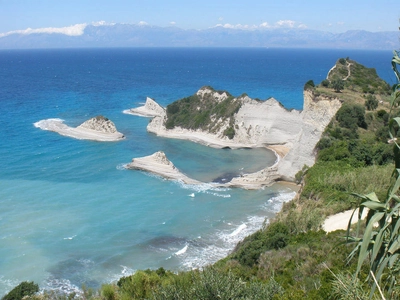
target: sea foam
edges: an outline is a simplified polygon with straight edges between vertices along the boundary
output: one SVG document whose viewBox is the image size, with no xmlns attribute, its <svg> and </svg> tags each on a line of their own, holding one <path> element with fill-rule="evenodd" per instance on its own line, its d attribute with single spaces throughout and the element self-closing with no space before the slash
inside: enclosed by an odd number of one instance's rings
<svg viewBox="0 0 400 300">
<path fill-rule="evenodd" d="M 187 250 L 188 249 L 188 245 L 185 245 L 185 247 L 176 252 L 175 255 L 180 255 L 184 254 Z"/>
</svg>

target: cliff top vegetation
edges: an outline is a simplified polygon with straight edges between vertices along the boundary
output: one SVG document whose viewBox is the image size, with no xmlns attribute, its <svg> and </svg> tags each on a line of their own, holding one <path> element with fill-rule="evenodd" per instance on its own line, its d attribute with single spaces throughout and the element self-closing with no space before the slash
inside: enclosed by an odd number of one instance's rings
<svg viewBox="0 0 400 300">
<path fill-rule="evenodd" d="M 389 107 L 389 102 L 391 91 L 391 87 L 389 84 L 379 77 L 375 69 L 366 67 L 349 58 L 340 58 L 327 74 L 327 78 L 323 80 L 320 84 L 316 85 L 309 83 L 305 85 L 305 89 L 314 90 L 315 96 L 322 95 L 333 98 L 339 97 L 344 102 L 354 102 L 364 105 L 365 101 L 369 99 L 373 99 L 382 105 L 380 106 L 388 111 Z"/>
<path fill-rule="evenodd" d="M 210 87 L 202 87 L 200 91 L 193 95 L 176 101 L 168 105 L 166 109 L 167 115 L 167 119 L 165 125 L 167 129 L 171 129 L 175 127 L 180 127 L 195 130 L 200 129 L 215 133 L 219 131 L 221 127 L 225 127 L 224 135 L 231 139 L 236 134 L 233 126 L 234 122 L 234 114 L 238 112 L 241 106 L 241 101 L 224 91 L 217 91 Z M 245 95 L 240 96 L 244 97 Z"/>
</svg>

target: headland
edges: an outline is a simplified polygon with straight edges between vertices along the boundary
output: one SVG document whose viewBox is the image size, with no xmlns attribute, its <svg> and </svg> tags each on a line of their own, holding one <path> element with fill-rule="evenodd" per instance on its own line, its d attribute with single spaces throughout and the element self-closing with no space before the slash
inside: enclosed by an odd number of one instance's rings
<svg viewBox="0 0 400 300">
<path fill-rule="evenodd" d="M 279 102 L 273 98 L 263 101 L 256 99 L 252 99 L 246 95 L 235 97 L 224 91 L 216 91 L 210 87 L 203 87 L 192 96 L 176 101 L 164 108 L 151 98 L 147 98 L 145 105 L 141 107 L 124 111 L 123 112 L 152 118 L 147 127 L 147 131 L 163 137 L 188 140 L 215 148 L 232 148 L 230 149 L 265 147 L 275 152 L 277 159 L 273 166 L 262 166 L 261 171 L 236 177 L 224 186 L 240 187 L 250 189 L 256 189 L 270 185 L 279 180 L 294 181 L 295 174 L 302 169 L 304 165 L 311 166 L 315 163 L 315 153 L 314 149 L 324 130 L 341 106 L 341 101 L 337 98 L 326 97 L 314 94 L 312 90 L 304 90 L 304 101 L 303 110 L 288 110 Z M 150 167 L 148 171 L 152 172 Z"/>
</svg>

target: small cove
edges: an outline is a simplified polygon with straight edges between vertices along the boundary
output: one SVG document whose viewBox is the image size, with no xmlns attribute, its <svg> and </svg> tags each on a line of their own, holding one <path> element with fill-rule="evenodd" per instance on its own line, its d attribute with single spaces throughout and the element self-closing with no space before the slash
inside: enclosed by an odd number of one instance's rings
<svg viewBox="0 0 400 300">
<path fill-rule="evenodd" d="M 256 172 L 273 165 L 277 158 L 274 152 L 268 149 L 264 148 L 217 149 L 194 143 L 189 141 L 165 139 L 164 148 L 159 150 L 164 151 L 170 161 L 182 172 L 191 178 L 204 182 L 213 182 L 224 183 L 229 181 L 234 177 L 240 176 L 241 174 L 252 173 Z"/>
</svg>

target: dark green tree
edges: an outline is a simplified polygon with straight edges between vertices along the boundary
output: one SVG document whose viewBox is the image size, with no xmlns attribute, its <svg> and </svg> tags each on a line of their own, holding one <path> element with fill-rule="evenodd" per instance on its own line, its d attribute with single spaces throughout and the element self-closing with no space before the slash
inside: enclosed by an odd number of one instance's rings
<svg viewBox="0 0 400 300">
<path fill-rule="evenodd" d="M 304 90 L 306 90 L 313 89 L 315 86 L 314 82 L 312 81 L 314 80 L 309 80 L 309 82 L 308 80 L 304 86 Z"/>
<path fill-rule="evenodd" d="M 374 95 L 368 94 L 365 103 L 365 107 L 366 105 L 367 110 L 375 110 L 378 106 L 379 102 L 378 101 Z"/>
<path fill-rule="evenodd" d="M 339 109 L 336 115 L 336 119 L 339 123 L 340 126 L 346 128 L 353 130 L 355 130 L 359 127 L 367 129 L 367 124 L 365 120 L 365 110 L 363 106 L 358 104 L 348 104 L 346 103 Z"/>
<path fill-rule="evenodd" d="M 321 82 L 321 85 L 324 87 L 329 87 L 330 84 L 329 80 L 325 79 Z"/>
<path fill-rule="evenodd" d="M 342 79 L 336 78 L 333 81 L 332 79 L 331 85 L 335 92 L 339 93 L 340 92 L 344 89 L 344 81 Z"/>
</svg>

